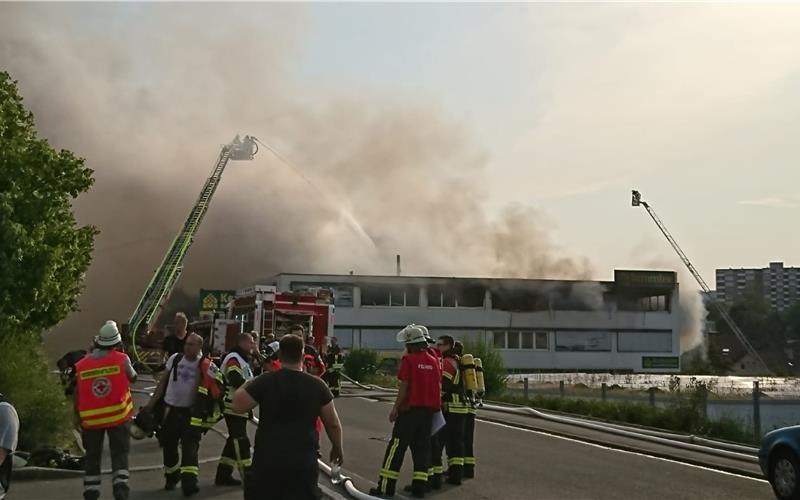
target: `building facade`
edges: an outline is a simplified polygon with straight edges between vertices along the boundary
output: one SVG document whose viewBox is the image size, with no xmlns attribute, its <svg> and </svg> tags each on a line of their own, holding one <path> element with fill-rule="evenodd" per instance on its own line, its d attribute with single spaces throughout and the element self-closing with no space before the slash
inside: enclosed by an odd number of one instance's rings
<svg viewBox="0 0 800 500">
<path fill-rule="evenodd" d="M 395 340 L 396 332 L 409 323 L 425 324 L 434 336 L 448 334 L 458 339 L 485 342 L 499 349 L 507 369 L 548 371 L 559 370 L 601 370 L 635 372 L 677 372 L 680 367 L 678 286 L 675 272 L 617 270 L 614 282 L 388 276 L 281 274 L 275 277 L 278 291 L 297 291 L 308 288 L 324 287 L 333 289 L 336 309 L 334 330 L 340 345 L 346 348 L 362 347 L 389 353 L 399 353 L 404 347 Z"/>
<path fill-rule="evenodd" d="M 767 268 L 720 269 L 716 269 L 716 286 L 715 297 L 720 300 L 730 305 L 749 293 L 762 297 L 770 306 L 773 310 L 782 311 L 788 308 L 800 299 L 800 268 L 794 267 L 784 267 L 783 262 L 771 262 Z"/>
</svg>

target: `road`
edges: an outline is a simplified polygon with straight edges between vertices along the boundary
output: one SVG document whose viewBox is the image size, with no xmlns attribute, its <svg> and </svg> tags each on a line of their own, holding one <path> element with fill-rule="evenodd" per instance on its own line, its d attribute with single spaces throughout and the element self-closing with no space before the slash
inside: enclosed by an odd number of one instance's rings
<svg viewBox="0 0 800 500">
<path fill-rule="evenodd" d="M 619 450 L 535 431 L 521 429 L 491 422 L 478 422 L 476 433 L 477 479 L 467 481 L 460 487 L 450 487 L 429 496 L 433 498 L 474 499 L 687 499 L 773 499 L 769 485 L 764 481 L 642 454 Z M 346 468 L 362 492 L 374 484 L 391 427 L 388 419 L 390 404 L 361 398 L 339 398 L 336 404 L 344 423 L 346 440 Z M 410 483 L 410 452 L 401 477 L 401 485 Z"/>
<path fill-rule="evenodd" d="M 765 481 L 659 458 L 646 453 L 633 453 L 575 439 L 481 420 L 477 425 L 476 450 L 478 462 L 476 479 L 467 481 L 460 487 L 448 487 L 429 496 L 444 499 L 691 499 L 772 499 L 771 489 Z M 346 454 L 345 471 L 363 492 L 373 486 L 391 428 L 388 418 L 389 403 L 363 398 L 337 398 L 336 403 L 344 425 Z M 82 487 L 81 478 L 14 482 L 8 500 L 31 500 L 81 497 Z M 211 431 L 203 440 L 200 456 L 209 463 L 201 464 L 201 492 L 197 499 L 241 499 L 241 490 L 236 488 L 217 488 L 213 486 L 214 461 L 223 445 L 223 437 Z M 182 499 L 179 491 L 169 492 L 162 491 L 163 479 L 161 469 L 133 472 L 131 500 Z M 160 465 L 160 452 L 154 440 L 134 441 L 131 459 L 131 468 Z M 570 426 L 550 428 L 534 419 L 486 413 L 487 417 L 542 427 L 548 432 L 570 433 Z M 410 483 L 410 452 L 401 477 L 401 485 Z M 105 475 L 102 498 L 111 498 L 110 477 Z M 588 435 L 589 440 L 617 439 Z M 323 438 L 323 452 L 327 455 L 327 441 Z M 658 454 L 659 450 L 653 447 L 652 454 Z M 224 431 L 224 423 L 218 427 Z"/>
</svg>

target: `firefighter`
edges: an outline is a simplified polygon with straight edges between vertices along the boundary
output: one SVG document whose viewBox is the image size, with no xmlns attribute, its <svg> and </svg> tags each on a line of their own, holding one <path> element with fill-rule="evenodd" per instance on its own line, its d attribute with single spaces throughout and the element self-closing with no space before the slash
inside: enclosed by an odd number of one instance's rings
<svg viewBox="0 0 800 500">
<path fill-rule="evenodd" d="M 394 423 L 391 440 L 387 448 L 379 475 L 378 487 L 370 490 L 371 495 L 386 497 L 391 497 L 395 494 L 396 484 L 407 447 L 411 449 L 413 464 L 413 475 L 410 490 L 414 497 L 421 498 L 425 496 L 430 462 L 430 439 L 433 416 L 439 409 L 441 404 L 440 383 L 441 373 L 437 359 L 428 352 L 424 327 L 411 324 L 397 334 L 397 341 L 405 343 L 407 352 L 401 360 L 398 376 L 400 386 L 398 394 L 389 416 L 390 422 Z"/>
<path fill-rule="evenodd" d="M 472 355 L 463 353 L 464 348 L 462 342 L 456 341 L 454 344 L 454 354 L 460 356 L 463 382 L 466 394 L 465 404 L 467 409 L 464 428 L 464 459 L 463 478 L 467 479 L 475 477 L 474 435 L 475 427 L 476 410 L 478 394 L 478 385 L 476 371 L 476 364 Z"/>
<path fill-rule="evenodd" d="M 335 336 L 330 338 L 331 343 L 328 347 L 325 362 L 328 368 L 325 374 L 325 378 L 332 393 L 335 398 L 340 396 L 341 388 L 341 373 L 344 367 L 344 357 L 341 349 L 338 345 L 338 340 Z"/>
<path fill-rule="evenodd" d="M 85 500 L 96 500 L 100 497 L 102 451 L 104 436 L 108 434 L 111 455 L 113 492 L 115 500 L 127 500 L 129 496 L 128 482 L 129 478 L 128 462 L 130 446 L 129 421 L 133 412 L 133 403 L 129 384 L 135 381 L 137 376 L 127 355 L 119 350 L 122 345 L 122 339 L 115 321 L 106 321 L 95 338 L 93 351 L 75 364 L 75 406 L 83 431 L 83 444 L 86 451 L 84 463 L 85 474 L 83 496 Z"/>
<path fill-rule="evenodd" d="M 466 417 L 468 411 L 465 402 L 465 394 L 459 357 L 454 351 L 454 339 L 450 336 L 440 336 L 437 342 L 437 346 L 443 357 L 443 366 L 441 382 L 442 404 L 442 409 L 446 425 L 439 432 L 436 438 L 436 447 L 433 451 L 433 466 L 437 471 L 431 479 L 431 488 L 441 487 L 442 476 L 438 472 L 442 467 L 442 449 L 446 448 L 448 458 L 447 483 L 460 486 L 463 477 L 464 455 L 464 429 Z"/>
<path fill-rule="evenodd" d="M 251 447 L 247 432 L 248 413 L 237 413 L 232 408 L 233 393 L 241 386 L 253 378 L 254 374 L 251 364 L 256 346 L 256 332 L 240 333 L 237 345 L 223 360 L 221 366 L 223 376 L 226 382 L 226 389 L 224 403 L 224 416 L 229 434 L 222 452 L 215 479 L 215 486 L 240 486 L 243 482 L 232 477 L 234 468 L 238 470 L 240 477 L 243 481 L 251 465 Z"/>
<path fill-rule="evenodd" d="M 220 420 L 219 402 L 222 397 L 222 373 L 202 352 L 203 338 L 194 332 L 186 336 L 183 354 L 177 353 L 170 357 L 165 371 L 157 388 L 146 409 L 152 412 L 154 407 L 162 398 L 166 406 L 164 420 L 159 433 L 159 439 L 163 452 L 165 483 L 164 490 L 173 490 L 180 481 L 184 496 L 191 496 L 199 492 L 198 483 L 199 470 L 198 457 L 199 445 L 202 435 Z M 181 448 L 180 457 L 178 450 L 179 443 Z"/>
</svg>

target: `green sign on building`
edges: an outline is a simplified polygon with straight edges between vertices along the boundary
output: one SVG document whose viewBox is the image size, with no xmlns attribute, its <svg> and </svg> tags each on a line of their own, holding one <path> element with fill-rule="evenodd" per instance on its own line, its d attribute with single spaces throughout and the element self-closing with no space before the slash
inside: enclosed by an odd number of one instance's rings
<svg viewBox="0 0 800 500">
<path fill-rule="evenodd" d="M 642 357 L 642 369 L 680 369 L 679 357 L 675 356 L 664 357 Z"/>
<path fill-rule="evenodd" d="M 617 286 L 630 287 L 639 287 L 654 288 L 673 289 L 677 281 L 677 276 L 675 272 L 669 271 L 649 271 L 627 270 L 615 270 L 615 274 L 614 281 Z"/>
<path fill-rule="evenodd" d="M 228 302 L 232 299 L 235 294 L 235 290 L 212 290 L 200 289 L 200 311 L 222 311 L 227 309 Z"/>
</svg>

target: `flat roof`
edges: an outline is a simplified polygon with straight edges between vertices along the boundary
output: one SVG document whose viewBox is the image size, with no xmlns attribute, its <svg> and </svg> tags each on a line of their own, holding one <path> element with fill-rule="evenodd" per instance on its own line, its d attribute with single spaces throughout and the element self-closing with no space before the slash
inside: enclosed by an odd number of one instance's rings
<svg viewBox="0 0 800 500">
<path fill-rule="evenodd" d="M 407 281 L 411 282 L 420 281 L 436 282 L 451 281 L 465 281 L 485 283 L 512 284 L 517 283 L 521 285 L 538 283 L 561 284 L 578 284 L 582 283 L 591 284 L 613 285 L 615 280 L 587 280 L 565 279 L 528 278 L 469 277 L 465 276 L 437 276 L 389 275 L 340 274 L 314 273 L 299 273 L 284 272 L 275 274 L 275 278 L 282 277 L 290 278 L 297 277 L 312 280 L 320 278 L 330 282 L 375 281 Z M 659 273 L 677 273 L 673 270 L 668 271 L 647 269 L 643 270 L 617 269 L 614 271 L 633 271 Z"/>
</svg>

